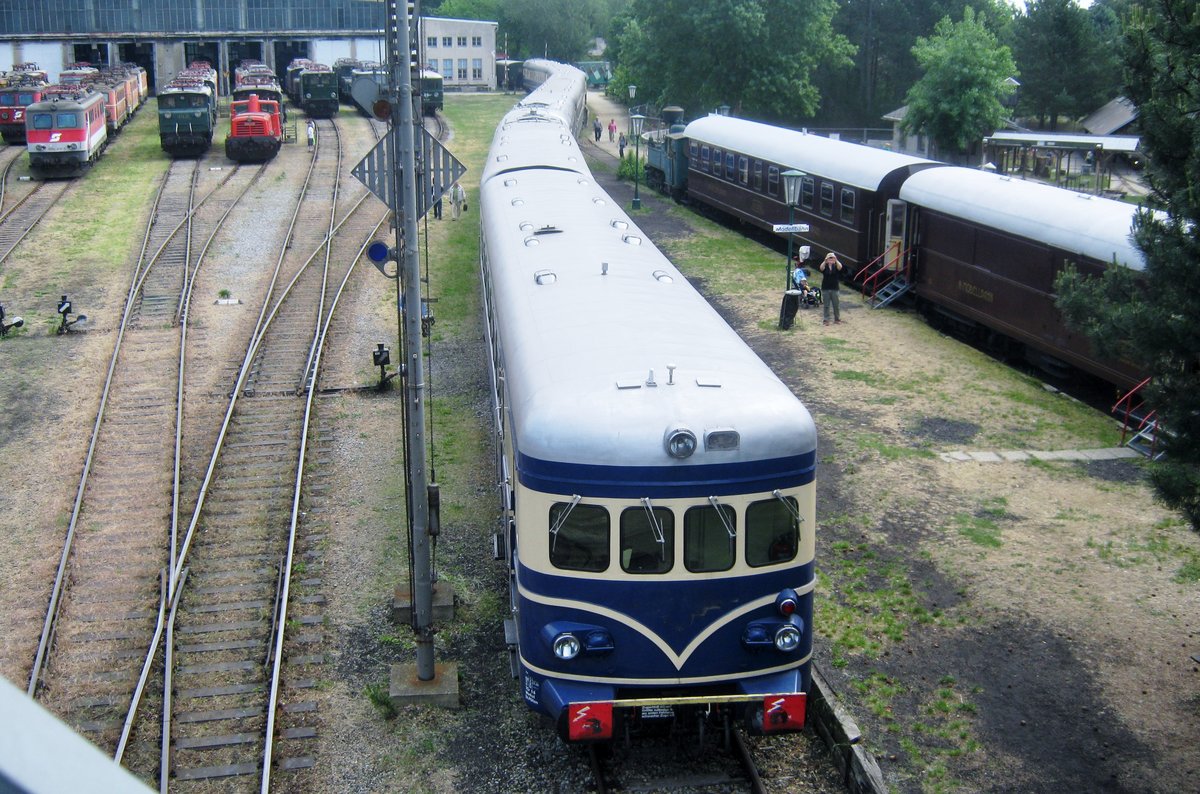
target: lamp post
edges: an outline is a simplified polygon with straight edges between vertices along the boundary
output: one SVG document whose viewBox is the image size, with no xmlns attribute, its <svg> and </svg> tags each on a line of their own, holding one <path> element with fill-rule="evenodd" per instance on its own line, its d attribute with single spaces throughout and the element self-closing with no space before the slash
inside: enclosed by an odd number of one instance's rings
<svg viewBox="0 0 1200 794">
<path fill-rule="evenodd" d="M 795 169 L 786 171 L 781 174 L 784 185 L 785 200 L 789 210 L 789 225 L 794 224 L 794 208 L 798 202 L 801 180 L 806 174 Z M 789 231 L 788 236 L 787 257 L 785 271 L 785 291 L 791 288 L 791 280 L 792 272 L 791 268 L 793 239 L 793 233 Z"/>
<path fill-rule="evenodd" d="M 632 204 L 632 210 L 639 210 L 641 206 L 639 191 L 639 172 L 641 167 L 640 158 L 640 138 L 645 118 L 642 114 L 633 114 L 630 119 L 635 141 L 635 160 L 634 164 L 635 186 L 635 192 Z"/>
</svg>

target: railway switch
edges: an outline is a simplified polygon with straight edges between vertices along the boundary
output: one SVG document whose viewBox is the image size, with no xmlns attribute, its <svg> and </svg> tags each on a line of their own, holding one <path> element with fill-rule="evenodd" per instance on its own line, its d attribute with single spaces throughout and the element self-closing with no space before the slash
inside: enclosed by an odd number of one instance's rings
<svg viewBox="0 0 1200 794">
<path fill-rule="evenodd" d="M 73 308 L 72 304 L 67 295 L 63 294 L 57 306 L 57 311 L 60 315 L 60 322 L 56 334 L 61 335 L 68 333 L 77 323 L 86 321 L 86 315 L 80 314 L 75 315 L 74 319 L 71 319 Z"/>
<path fill-rule="evenodd" d="M 23 318 L 19 316 L 14 317 L 11 321 L 6 320 L 6 314 L 3 305 L 0 303 L 0 337 L 6 336 L 9 330 L 15 328 L 21 328 L 24 324 Z"/>
</svg>

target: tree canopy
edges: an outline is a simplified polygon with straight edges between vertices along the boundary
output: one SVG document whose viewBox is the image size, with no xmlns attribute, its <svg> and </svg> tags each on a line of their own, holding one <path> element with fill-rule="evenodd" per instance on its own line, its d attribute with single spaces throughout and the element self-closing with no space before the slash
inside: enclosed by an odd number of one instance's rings
<svg viewBox="0 0 1200 794">
<path fill-rule="evenodd" d="M 1140 277 L 1124 268 L 1109 267 L 1102 279 L 1086 279 L 1070 269 L 1058 278 L 1059 304 L 1069 322 L 1085 330 L 1101 352 L 1125 351 L 1143 363 L 1151 379 L 1147 396 L 1166 432 L 1159 437 L 1167 457 L 1151 470 L 1151 478 L 1161 499 L 1187 516 L 1193 527 L 1200 530 L 1200 191 L 1200 55 L 1200 18 L 1193 0 L 1146 0 L 1141 8 L 1134 8 L 1126 32 L 1127 47 L 1124 56 L 1127 95 L 1138 106 L 1143 148 L 1148 156 L 1146 174 L 1152 189 L 1149 206 L 1138 214 L 1133 236 L 1145 259 L 1145 271 Z"/>
<path fill-rule="evenodd" d="M 837 10 L 836 0 L 632 0 L 629 23 L 618 40 L 624 74 L 639 84 L 638 100 L 680 105 L 693 116 L 725 103 L 737 109 L 748 108 L 759 118 L 787 119 L 814 113 L 821 97 L 811 77 L 819 64 L 833 62 L 847 64 L 855 49 L 842 35 L 834 33 L 831 22 Z"/>
<path fill-rule="evenodd" d="M 1076 5 L 1075 0 L 1033 0 L 1027 4 L 1026 14 L 1018 19 L 1014 47 L 1016 59 L 1022 75 L 1021 106 L 1023 112 L 1038 117 L 1040 127 L 1044 128 L 1048 119 L 1050 129 L 1056 131 L 1060 115 L 1079 118 L 1113 98 L 1121 80 L 1116 50 L 1106 44 L 1088 11 Z"/>
<path fill-rule="evenodd" d="M 925 73 L 909 91 L 907 97 L 908 111 L 903 123 L 907 131 L 925 133 L 934 141 L 941 155 L 968 152 L 971 146 L 996 129 L 1007 115 L 1001 100 L 1016 87 L 1007 80 L 1016 76 L 1016 68 L 1008 47 L 1000 44 L 971 7 L 966 7 L 961 22 L 954 23 L 948 16 L 937 23 L 933 38 L 919 37 L 912 51 Z"/>
</svg>

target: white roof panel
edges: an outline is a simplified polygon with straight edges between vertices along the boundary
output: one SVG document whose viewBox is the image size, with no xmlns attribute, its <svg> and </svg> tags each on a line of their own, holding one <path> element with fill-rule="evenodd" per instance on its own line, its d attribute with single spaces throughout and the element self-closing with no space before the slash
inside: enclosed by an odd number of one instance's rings
<svg viewBox="0 0 1200 794">
<path fill-rule="evenodd" d="M 934 161 L 900 154 L 859 144 L 835 140 L 817 135 L 732 117 L 711 115 L 687 124 L 685 135 L 699 142 L 755 156 L 784 167 L 831 177 L 845 184 L 875 191 L 887 175 L 901 168 L 919 164 L 941 164 Z"/>
</svg>

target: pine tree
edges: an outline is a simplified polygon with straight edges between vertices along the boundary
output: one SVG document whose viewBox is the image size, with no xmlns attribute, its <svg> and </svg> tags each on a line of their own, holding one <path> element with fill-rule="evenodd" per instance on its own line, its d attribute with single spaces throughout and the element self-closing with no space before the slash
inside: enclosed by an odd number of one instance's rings
<svg viewBox="0 0 1200 794">
<path fill-rule="evenodd" d="M 1162 501 L 1186 515 L 1195 529 L 1200 530 L 1200 16 L 1193 0 L 1150 0 L 1133 9 L 1126 27 L 1125 65 L 1128 97 L 1137 105 L 1152 196 L 1135 223 L 1134 240 L 1144 254 L 1145 270 L 1139 277 L 1122 268 L 1111 267 L 1102 279 L 1086 279 L 1068 270 L 1058 280 L 1059 304 L 1070 323 L 1086 331 L 1100 351 L 1131 351 L 1152 378 L 1147 395 L 1167 433 L 1159 437 L 1167 457 L 1151 470 L 1152 481 Z"/>
</svg>

